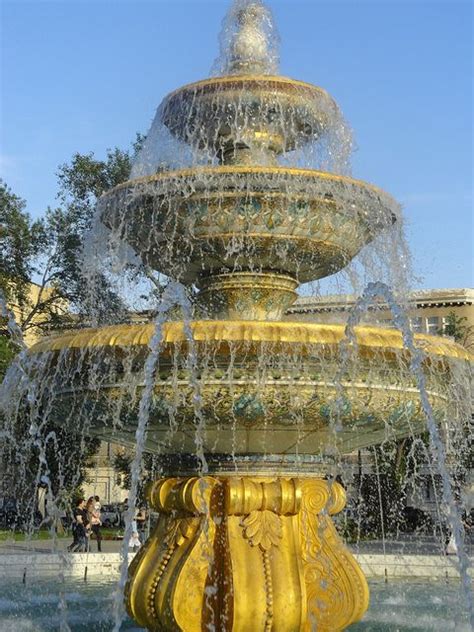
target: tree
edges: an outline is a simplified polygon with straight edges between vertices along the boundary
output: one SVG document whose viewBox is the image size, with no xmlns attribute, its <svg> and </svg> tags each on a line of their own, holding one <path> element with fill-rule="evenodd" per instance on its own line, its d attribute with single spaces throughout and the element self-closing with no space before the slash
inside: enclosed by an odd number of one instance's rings
<svg viewBox="0 0 474 632">
<path fill-rule="evenodd" d="M 437 332 L 441 335 L 450 336 L 457 342 L 469 349 L 474 346 L 474 327 L 467 324 L 467 317 L 456 316 L 456 312 L 452 311 L 448 313 L 442 328 Z"/>
<path fill-rule="evenodd" d="M 363 472 L 361 463 L 355 481 L 359 494 L 356 503 L 356 522 L 352 521 L 345 528 L 350 538 L 367 537 L 397 536 L 400 531 L 431 530 L 433 526 L 430 516 L 421 510 L 406 506 L 407 500 L 417 488 L 416 483 L 427 464 L 427 454 L 428 436 L 426 433 L 417 437 L 408 437 L 388 442 L 368 448 L 371 464 L 370 472 Z"/>
<path fill-rule="evenodd" d="M 7 301 L 21 305 L 25 303 L 28 292 L 27 287 L 33 271 L 32 259 L 36 253 L 38 243 L 36 239 L 37 235 L 38 223 L 32 223 L 31 219 L 25 210 L 26 202 L 13 193 L 6 183 L 0 180 L 0 288 Z"/>
<path fill-rule="evenodd" d="M 114 288 L 111 279 L 103 269 L 95 269 L 93 295 L 83 273 L 83 251 L 92 224 L 97 200 L 104 192 L 129 178 L 133 156 L 144 140 L 138 135 L 131 151 L 116 149 L 108 151 L 105 160 L 96 159 L 92 153 L 85 154 L 75 153 L 70 162 L 60 166 L 58 172 L 58 208 L 49 208 L 41 219 L 33 221 L 25 210 L 26 202 L 13 193 L 4 182 L 0 182 L 0 289 L 14 312 L 20 329 L 25 333 L 43 334 L 53 329 L 125 320 L 128 314 L 126 302 Z M 138 270 L 138 274 L 144 274 L 144 270 Z"/>
<path fill-rule="evenodd" d="M 0 331 L 0 381 L 2 381 L 8 367 L 16 354 L 18 350 L 13 342 L 7 335 Z"/>
<path fill-rule="evenodd" d="M 94 296 L 91 302 L 82 271 L 82 257 L 87 234 L 92 225 L 97 198 L 105 191 L 129 178 L 133 153 L 115 149 L 108 152 L 105 160 L 96 160 L 92 154 L 75 154 L 70 162 L 62 165 L 58 172 L 60 206 L 49 208 L 41 219 L 33 221 L 25 210 L 25 203 L 2 182 L 0 188 L 1 249 L 0 260 L 0 288 L 23 333 L 43 334 L 57 328 L 85 326 L 93 319 L 97 323 L 127 319 L 127 305 L 102 269 L 95 271 Z M 41 436 L 32 436 L 29 403 L 19 402 L 14 420 L 4 421 L 2 451 L 3 493 L 14 494 L 24 508 L 35 501 L 35 489 L 38 484 L 38 471 L 48 472 L 40 483 L 49 486 L 50 494 L 70 497 L 85 479 L 85 470 L 101 442 L 77 428 L 77 432 L 45 420 L 39 421 Z M 3 316 L 0 322 L 0 372 L 4 373 L 18 350 L 7 316 Z"/>
<path fill-rule="evenodd" d="M 131 468 L 133 460 L 133 454 L 125 449 L 116 453 L 114 457 L 113 467 L 117 475 L 118 483 L 123 489 L 128 490 L 131 488 L 131 483 L 132 475 Z M 147 483 L 155 478 L 154 474 L 156 473 L 158 456 L 148 453 L 144 453 L 141 465 L 141 477 L 138 483 L 137 496 L 139 505 L 145 502 L 145 492 Z"/>
</svg>

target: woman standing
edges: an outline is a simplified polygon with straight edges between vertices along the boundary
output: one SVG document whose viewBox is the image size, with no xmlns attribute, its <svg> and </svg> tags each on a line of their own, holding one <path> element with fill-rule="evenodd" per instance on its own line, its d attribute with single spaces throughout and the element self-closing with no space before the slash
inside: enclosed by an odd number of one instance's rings
<svg viewBox="0 0 474 632">
<path fill-rule="evenodd" d="M 98 552 L 101 552 L 101 544 L 102 538 L 100 530 L 101 525 L 100 514 L 100 504 L 98 509 L 97 504 L 96 497 L 92 496 L 88 500 L 86 509 L 88 514 L 90 530 L 95 536 L 97 541 L 97 546 Z"/>
</svg>

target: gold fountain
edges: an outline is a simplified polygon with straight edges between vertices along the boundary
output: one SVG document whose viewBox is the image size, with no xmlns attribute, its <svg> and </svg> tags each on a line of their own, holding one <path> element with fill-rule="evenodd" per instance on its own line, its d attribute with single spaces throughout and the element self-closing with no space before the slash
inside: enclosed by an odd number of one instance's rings
<svg viewBox="0 0 474 632">
<path fill-rule="evenodd" d="M 163 476 L 149 486 L 149 503 L 159 514 L 158 526 L 130 565 L 126 596 L 128 613 L 141 625 L 151 630 L 199 632 L 209 629 L 233 632 L 340 631 L 361 618 L 368 607 L 369 591 L 361 569 L 336 532 L 330 517 L 345 507 L 345 489 L 325 476 L 331 456 L 423 430 L 423 414 L 401 335 L 396 330 L 357 326 L 349 367 L 341 371 L 344 326 L 283 321 L 283 314 L 296 298 L 297 285 L 340 271 L 370 240 L 397 221 L 396 205 L 386 193 L 364 182 L 324 171 L 282 167 L 279 158 L 325 136 L 338 117 L 338 108 L 322 88 L 268 73 L 268 50 L 261 22 L 269 16 L 260 2 L 246 3 L 237 16 L 238 26 L 230 41 L 226 76 L 215 77 L 180 88 L 167 97 L 159 110 L 161 122 L 180 143 L 211 156 L 207 166 L 163 171 L 119 185 L 100 200 L 101 220 L 134 248 L 147 265 L 179 281 L 199 288 L 196 311 L 201 316 L 190 323 L 168 321 L 161 327 L 161 345 L 145 443 L 146 449 L 162 454 Z M 140 376 L 155 328 L 154 324 L 113 326 L 69 333 L 38 343 L 32 353 L 48 352 L 58 360 L 67 349 L 70 364 L 80 363 L 72 383 L 60 385 L 62 410 L 76 410 L 75 422 L 87 409 L 99 436 L 133 446 L 144 379 Z M 419 335 L 415 340 L 425 351 L 429 368 L 428 390 L 436 410 L 445 410 L 451 361 L 468 359 L 463 349 L 447 340 Z M 121 400 L 120 425 L 107 426 L 107 410 Z M 92 386 L 89 367 L 99 365 L 100 387 Z"/>
</svg>

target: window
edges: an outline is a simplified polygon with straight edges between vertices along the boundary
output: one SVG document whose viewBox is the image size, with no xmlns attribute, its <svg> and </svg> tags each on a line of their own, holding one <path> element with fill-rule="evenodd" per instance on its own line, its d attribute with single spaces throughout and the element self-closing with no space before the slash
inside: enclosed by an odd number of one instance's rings
<svg viewBox="0 0 474 632">
<path fill-rule="evenodd" d="M 415 333 L 419 333 L 423 331 L 423 322 L 421 317 L 414 317 L 410 319 L 410 323 L 412 331 Z"/>
<path fill-rule="evenodd" d="M 428 334 L 437 335 L 440 328 L 440 321 L 439 317 L 433 316 L 435 317 L 428 317 L 426 320 L 426 330 Z"/>
</svg>

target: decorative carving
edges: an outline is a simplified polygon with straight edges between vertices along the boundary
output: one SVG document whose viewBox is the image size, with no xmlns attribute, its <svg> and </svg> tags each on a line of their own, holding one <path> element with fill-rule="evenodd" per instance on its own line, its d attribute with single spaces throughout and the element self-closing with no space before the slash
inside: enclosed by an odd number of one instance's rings
<svg viewBox="0 0 474 632">
<path fill-rule="evenodd" d="M 294 302 L 297 296 L 295 289 L 299 283 L 292 277 L 275 273 L 234 272 L 227 274 L 213 274 L 200 280 L 198 284 L 200 291 L 198 298 L 199 303 L 204 312 L 215 320 L 227 319 L 236 320 L 240 319 L 253 320 L 273 321 L 282 319 L 286 311 Z"/>
<path fill-rule="evenodd" d="M 146 611 L 150 620 L 157 620 L 158 614 L 155 605 L 156 592 L 160 580 L 171 558 L 176 545 L 172 545 L 167 549 L 157 570 L 153 577 L 147 597 L 147 606 Z"/>
<path fill-rule="evenodd" d="M 271 632 L 272 628 L 273 620 L 273 592 L 272 579 L 271 568 L 268 550 L 263 549 L 262 552 L 262 556 L 264 567 L 265 580 L 266 598 L 266 609 L 265 632 Z"/>
<path fill-rule="evenodd" d="M 251 546 L 260 546 L 261 549 L 266 552 L 273 546 L 278 546 L 282 537 L 282 527 L 280 517 L 271 511 L 265 510 L 261 511 L 253 511 L 248 515 L 242 519 L 241 523 L 244 532 L 244 536 L 249 542 Z"/>
<path fill-rule="evenodd" d="M 191 537 L 194 525 L 193 519 L 187 518 L 183 518 L 179 519 L 174 519 L 169 521 L 166 534 L 163 541 L 170 547 L 174 547 L 179 546 L 183 543 L 185 539 L 189 539 Z"/>
<path fill-rule="evenodd" d="M 320 632 L 336 632 L 345 628 L 362 617 L 368 606 L 369 591 L 366 580 L 359 566 L 339 537 L 328 515 L 339 513 L 344 507 L 346 502 L 345 490 L 338 484 L 317 479 L 311 480 L 302 481 L 302 492 L 303 500 L 301 512 L 299 516 L 300 522 L 301 550 L 303 571 L 307 594 L 308 616 L 304 631 L 311 632 L 316 629 Z"/>
<path fill-rule="evenodd" d="M 150 266 L 169 276 L 191 283 L 218 270 L 280 270 L 283 274 L 297 277 L 299 283 L 315 280 L 341 270 L 377 233 L 391 225 L 395 219 L 396 204 L 388 194 L 370 184 L 341 175 L 317 171 L 273 166 L 264 167 L 234 165 L 204 167 L 165 172 L 123 183 L 103 195 L 99 201 L 101 220 L 133 247 Z M 223 126 L 214 114 L 206 121 Z M 216 87 L 221 90 L 229 85 L 224 83 Z M 160 228 L 150 232 L 150 225 Z M 239 248 L 232 247 L 238 241 Z"/>
<path fill-rule="evenodd" d="M 400 331 L 368 327 L 356 327 L 357 357 L 348 374 L 358 379 L 344 380 L 341 385 L 347 398 L 339 419 L 344 431 L 336 434 L 332 430 L 331 417 L 340 394 L 334 383 L 340 360 L 340 343 L 344 336 L 344 326 L 294 322 L 239 321 L 197 321 L 190 323 L 199 370 L 200 402 L 206 422 L 202 430 L 202 440 L 208 452 L 223 453 L 261 452 L 263 444 L 267 454 L 290 453 L 297 442 L 299 453 L 315 454 L 336 442 L 340 452 L 344 453 L 391 438 L 400 438 L 422 430 L 425 424 L 418 391 L 414 384 Z M 96 361 L 98 354 L 110 359 L 110 373 L 102 379 L 107 388 L 98 388 L 97 381 L 86 372 L 73 377 L 78 380 L 73 391 L 65 381 L 62 403 L 69 408 L 69 419 L 83 419 L 85 397 L 89 403 L 87 408 L 102 411 L 91 419 L 94 432 L 114 439 L 113 425 L 104 425 L 104 416 L 109 407 L 119 401 L 124 421 L 120 431 L 122 438 L 133 443 L 142 388 L 140 375 L 133 373 L 137 386 L 130 398 L 123 394 L 129 391 L 127 366 L 120 367 L 121 347 L 127 348 L 128 363 L 142 368 L 142 360 L 153 333 L 153 325 L 120 325 L 92 331 L 71 332 L 38 344 L 36 351 L 49 351 L 54 355 L 65 349 L 83 348 L 81 362 Z M 169 322 L 162 327 L 163 342 L 148 429 L 147 449 L 174 452 L 194 452 L 195 393 L 189 369 L 188 343 L 183 322 Z M 414 339 L 418 345 L 430 338 L 426 351 L 430 356 L 430 370 L 425 373 L 431 402 L 437 413 L 445 410 L 448 403 L 447 386 L 451 359 L 468 359 L 469 353 L 454 342 L 418 334 Z M 69 352 L 59 354 L 67 358 Z"/>
<path fill-rule="evenodd" d="M 141 626 L 164 632 L 198 632 L 211 627 L 218 632 L 245 632 L 249 630 L 272 632 L 318 631 L 333 632 L 341 630 L 362 617 L 368 605 L 368 588 L 359 567 L 336 533 L 329 516 L 341 510 L 345 503 L 345 493 L 340 485 L 319 479 L 292 478 L 259 476 L 217 476 L 162 479 L 151 485 L 148 492 L 151 504 L 161 514 L 155 531 L 132 563 L 126 593 L 128 610 Z"/>
</svg>

